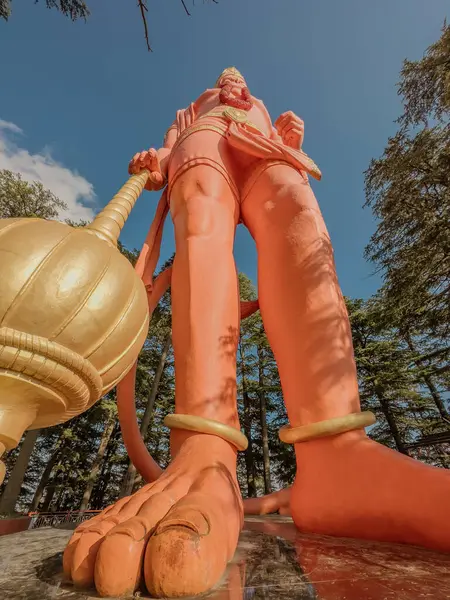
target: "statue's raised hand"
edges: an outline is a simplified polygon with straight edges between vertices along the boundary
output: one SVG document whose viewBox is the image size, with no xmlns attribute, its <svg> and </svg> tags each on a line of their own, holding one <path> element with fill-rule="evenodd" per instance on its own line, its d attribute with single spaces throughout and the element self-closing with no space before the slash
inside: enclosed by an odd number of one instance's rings
<svg viewBox="0 0 450 600">
<path fill-rule="evenodd" d="M 163 175 L 160 162 L 157 151 L 152 148 L 148 150 L 136 153 L 131 161 L 130 161 L 128 170 L 130 175 L 139 173 L 146 168 L 150 172 L 150 176 L 144 188 L 150 191 L 156 191 L 162 188 L 165 183 L 165 179 Z"/>
<path fill-rule="evenodd" d="M 303 120 L 291 111 L 284 113 L 276 120 L 275 125 L 278 133 L 282 139 L 285 145 L 295 149 L 301 149 L 304 136 L 304 124 Z"/>
</svg>

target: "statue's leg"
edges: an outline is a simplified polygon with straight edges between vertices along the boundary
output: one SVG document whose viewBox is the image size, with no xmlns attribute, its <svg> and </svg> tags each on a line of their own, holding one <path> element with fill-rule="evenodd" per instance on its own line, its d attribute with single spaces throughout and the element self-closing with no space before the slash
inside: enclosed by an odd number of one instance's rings
<svg viewBox="0 0 450 600">
<path fill-rule="evenodd" d="M 279 369 L 285 401 L 291 426 L 300 426 L 360 411 L 356 370 L 350 328 L 344 300 L 337 281 L 331 243 L 313 192 L 301 175 L 287 165 L 275 164 L 262 172 L 243 199 L 242 216 L 257 244 L 259 298 L 261 314 Z M 353 431 L 346 434 L 295 444 L 298 471 L 291 495 L 291 511 L 296 524 L 302 531 L 418 544 L 441 550 L 450 550 L 450 522 L 448 518 L 450 491 L 450 473 L 421 463 L 369 440 L 363 431 Z"/>
<path fill-rule="evenodd" d="M 113 507 L 112 512 L 84 527 L 66 552 L 65 569 L 76 584 L 87 586 L 94 582 L 101 596 L 115 596 L 131 592 L 138 586 L 143 561 L 146 586 L 153 596 L 189 596 L 205 592 L 219 580 L 235 549 L 242 524 L 242 503 L 236 477 L 236 448 L 226 441 L 216 436 L 173 430 L 171 440 L 173 461 L 159 479 Z M 172 292 L 173 310 L 173 338 L 176 378 L 176 412 L 214 419 L 235 428 L 239 427 L 236 403 L 236 351 L 239 325 L 238 282 L 232 253 L 235 230 L 239 215 L 235 195 L 221 172 L 205 164 L 191 167 L 176 179 L 170 194 L 171 209 L 176 239 L 176 256 L 173 268 Z"/>
</svg>

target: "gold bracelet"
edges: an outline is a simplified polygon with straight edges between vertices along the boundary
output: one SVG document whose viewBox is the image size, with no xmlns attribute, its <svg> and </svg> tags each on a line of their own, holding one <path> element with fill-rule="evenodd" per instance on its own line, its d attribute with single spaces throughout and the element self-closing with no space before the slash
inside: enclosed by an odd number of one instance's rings
<svg viewBox="0 0 450 600">
<path fill-rule="evenodd" d="M 279 437 L 282 442 L 289 444 L 293 444 L 319 438 L 335 435 L 353 430 L 367 427 L 375 423 L 376 419 L 375 415 L 369 411 L 365 411 L 331 419 L 293 428 L 288 425 L 280 429 L 279 433 Z"/>
<path fill-rule="evenodd" d="M 248 441 L 246 437 L 241 431 L 217 421 L 196 416 L 179 414 L 168 414 L 164 420 L 164 425 L 172 429 L 180 429 L 214 435 L 223 439 L 234 445 L 240 451 L 245 451 L 248 446 Z"/>
</svg>

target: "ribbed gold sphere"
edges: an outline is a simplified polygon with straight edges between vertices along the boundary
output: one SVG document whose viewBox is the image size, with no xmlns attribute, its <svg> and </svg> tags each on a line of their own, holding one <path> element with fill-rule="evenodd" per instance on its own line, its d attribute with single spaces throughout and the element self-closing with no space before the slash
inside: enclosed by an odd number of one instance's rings
<svg viewBox="0 0 450 600">
<path fill-rule="evenodd" d="M 74 228 L 61 222 L 38 219 L 0 219 L 0 447 L 12 448 L 18 443 L 24 431 L 61 423 L 85 411 L 120 381 L 133 365 L 146 338 L 148 330 L 148 307 L 145 287 L 129 262 L 116 247 L 117 237 L 145 182 L 145 174 L 131 179 L 92 224 L 85 228 Z"/>
</svg>

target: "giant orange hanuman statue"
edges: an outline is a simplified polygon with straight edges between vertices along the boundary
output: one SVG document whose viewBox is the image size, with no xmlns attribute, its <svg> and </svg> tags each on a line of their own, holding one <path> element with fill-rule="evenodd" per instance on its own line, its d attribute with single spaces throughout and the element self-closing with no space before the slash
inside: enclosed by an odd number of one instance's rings
<svg viewBox="0 0 450 600">
<path fill-rule="evenodd" d="M 161 149 L 137 153 L 128 167 L 132 175 L 148 171 L 147 190 L 157 190 L 167 186 L 136 268 L 145 282 L 151 310 L 171 281 L 176 388 L 176 414 L 167 416 L 166 423 L 171 429 L 172 464 L 163 473 L 146 453 L 132 412 L 134 377 L 133 371 L 118 385 L 119 409 L 124 436 L 131 458 L 150 483 L 130 497 L 124 498 L 76 530 L 64 554 L 64 570 L 77 586 L 95 585 L 101 596 L 118 596 L 137 589 L 142 575 L 149 593 L 160 598 L 197 595 L 217 584 L 236 548 L 245 512 L 290 512 L 299 531 L 416 544 L 444 551 L 450 551 L 450 473 L 412 460 L 368 439 L 363 428 L 374 422 L 373 414 L 361 412 L 349 320 L 337 279 L 329 235 L 307 177 L 321 178 L 319 170 L 302 150 L 304 127 L 302 120 L 288 111 L 273 124 L 263 103 L 251 95 L 241 74 L 233 68 L 224 71 L 213 89 L 207 89 L 188 109 L 179 111 Z M 246 447 L 246 437 L 240 432 L 236 402 L 236 354 L 240 319 L 257 308 L 257 304 L 240 306 L 233 244 L 236 228 L 241 221 L 249 230 L 257 246 L 259 309 L 278 365 L 290 426 L 281 430 L 280 439 L 295 446 L 298 474 L 291 489 L 264 498 L 242 501 L 236 478 L 236 454 Z M 169 209 L 174 223 L 176 253 L 172 269 L 153 282 L 163 219 Z"/>
</svg>

